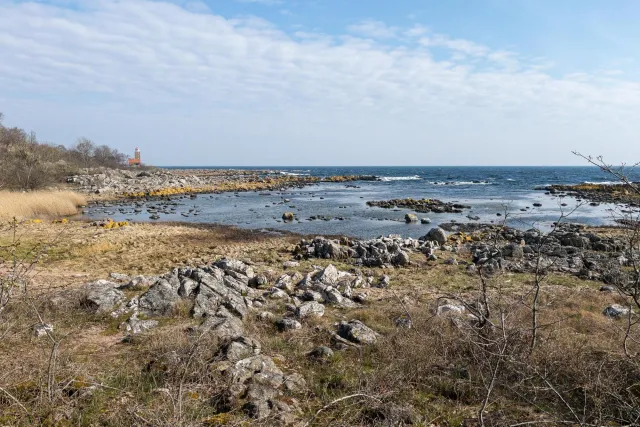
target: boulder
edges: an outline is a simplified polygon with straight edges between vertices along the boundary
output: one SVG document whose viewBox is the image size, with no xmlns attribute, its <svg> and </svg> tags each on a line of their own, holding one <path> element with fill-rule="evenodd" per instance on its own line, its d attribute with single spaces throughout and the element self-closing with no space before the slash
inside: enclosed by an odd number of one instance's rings
<svg viewBox="0 0 640 427">
<path fill-rule="evenodd" d="M 378 338 L 378 334 L 363 323 L 358 320 L 352 320 L 348 322 L 342 321 L 339 323 L 337 332 L 340 337 L 359 344 L 374 344 Z"/>
<path fill-rule="evenodd" d="M 133 334 L 138 334 L 146 330 L 154 328 L 158 326 L 158 321 L 154 320 L 142 320 L 138 318 L 137 314 L 134 313 L 128 320 L 124 322 L 120 325 L 120 329 L 123 329 L 127 332 Z"/>
<path fill-rule="evenodd" d="M 235 339 L 228 344 L 227 345 L 224 350 L 224 354 L 229 361 L 234 362 L 253 356 L 259 355 L 261 351 L 261 346 L 259 342 L 252 338 L 242 336 Z"/>
<path fill-rule="evenodd" d="M 523 247 L 519 245 L 514 243 L 511 243 L 502 248 L 502 254 L 506 257 L 510 257 L 518 259 L 520 259 L 524 257 L 524 251 Z"/>
<path fill-rule="evenodd" d="M 254 277 L 255 275 L 253 268 L 247 265 L 243 262 L 238 260 L 228 259 L 225 258 L 214 263 L 215 267 L 219 268 L 227 273 L 234 272 L 242 274 L 250 279 Z"/>
<path fill-rule="evenodd" d="M 244 326 L 241 320 L 235 317 L 219 317 L 207 317 L 200 328 L 207 331 L 212 335 L 223 341 L 228 341 L 242 337 L 244 333 Z"/>
<path fill-rule="evenodd" d="M 328 287 L 324 292 L 325 301 L 328 303 L 333 304 L 339 305 L 342 304 L 345 299 L 339 290 L 333 287 Z"/>
<path fill-rule="evenodd" d="M 416 214 L 413 214 L 409 213 L 405 215 L 405 222 L 408 223 L 414 223 L 418 222 L 418 218 Z"/>
<path fill-rule="evenodd" d="M 423 240 L 428 241 L 432 241 L 436 242 L 440 245 L 442 245 L 446 243 L 447 239 L 447 234 L 443 229 L 439 227 L 435 227 L 430 230 L 422 239 Z"/>
<path fill-rule="evenodd" d="M 83 306 L 87 307 L 91 311 L 95 313 L 102 313 L 110 311 L 122 302 L 126 298 L 123 292 L 116 288 L 117 284 L 104 280 L 99 280 L 85 285 L 85 291 L 86 293 L 82 301 Z"/>
<path fill-rule="evenodd" d="M 167 315 L 171 314 L 176 303 L 180 298 L 176 289 L 166 279 L 160 279 L 146 292 L 140 296 L 138 305 L 140 309 L 150 315 Z"/>
<path fill-rule="evenodd" d="M 293 393 L 300 393 L 304 392 L 307 387 L 306 382 L 303 376 L 297 373 L 285 376 L 283 385 L 286 390 Z"/>
<path fill-rule="evenodd" d="M 391 258 L 391 262 L 393 265 L 400 266 L 405 266 L 409 264 L 410 264 L 410 259 L 408 253 L 404 251 L 400 250 L 398 250 L 398 252 Z"/>
<path fill-rule="evenodd" d="M 292 212 L 286 212 L 282 215 L 282 219 L 286 222 L 290 222 L 294 220 L 295 218 L 295 214 Z"/>
<path fill-rule="evenodd" d="M 322 270 L 316 275 L 315 280 L 327 285 L 332 285 L 336 284 L 339 278 L 339 273 L 336 267 L 331 264 L 330 263 L 327 267 Z"/>
<path fill-rule="evenodd" d="M 296 311 L 296 315 L 299 319 L 303 319 L 309 317 L 323 317 L 325 309 L 324 305 L 323 305 L 318 302 L 314 301 L 309 301 L 311 302 L 306 302 L 297 307 Z"/>
</svg>

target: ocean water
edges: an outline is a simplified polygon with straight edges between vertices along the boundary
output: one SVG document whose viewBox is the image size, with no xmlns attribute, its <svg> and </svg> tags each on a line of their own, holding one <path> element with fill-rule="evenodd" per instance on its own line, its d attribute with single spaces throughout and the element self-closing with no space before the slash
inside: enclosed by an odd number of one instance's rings
<svg viewBox="0 0 640 427">
<path fill-rule="evenodd" d="M 508 225 L 525 229 L 533 227 L 547 228 L 564 213 L 572 212 L 578 203 L 570 197 L 561 198 L 548 195 L 534 188 L 552 184 L 607 183 L 613 179 L 595 167 L 262 167 L 253 169 L 273 169 L 282 174 L 316 176 L 351 175 L 375 175 L 382 180 L 373 182 L 367 181 L 348 183 L 326 183 L 267 194 L 254 192 L 199 195 L 197 199 L 181 199 L 175 213 L 160 215 L 160 221 L 176 221 L 225 224 L 254 229 L 273 229 L 313 235 L 346 235 L 361 238 L 367 238 L 394 233 L 410 237 L 421 237 L 433 226 L 449 221 L 472 222 L 467 216 L 480 217 L 479 222 L 502 222 L 505 218 L 496 214 L 508 212 Z M 427 217 L 433 222 L 429 225 L 404 223 L 404 214 L 413 212 L 408 209 L 393 210 L 367 206 L 366 201 L 406 198 L 432 198 L 469 205 L 473 208 L 461 214 L 416 213 L 420 219 Z M 599 206 L 580 206 L 567 220 L 593 225 L 613 224 L 612 212 L 617 206 L 604 204 Z M 152 221 L 146 211 L 135 215 L 132 205 L 90 209 L 86 216 L 93 219 L 109 217 L 119 220 Z M 290 223 L 283 223 L 280 216 L 287 211 L 295 212 L 297 220 Z M 329 220 L 308 220 L 312 216 L 325 217 Z M 533 203 L 541 203 L 543 207 L 534 207 Z M 152 207 L 157 203 L 149 202 L 146 207 Z M 246 167 L 227 169 L 252 169 Z"/>
</svg>

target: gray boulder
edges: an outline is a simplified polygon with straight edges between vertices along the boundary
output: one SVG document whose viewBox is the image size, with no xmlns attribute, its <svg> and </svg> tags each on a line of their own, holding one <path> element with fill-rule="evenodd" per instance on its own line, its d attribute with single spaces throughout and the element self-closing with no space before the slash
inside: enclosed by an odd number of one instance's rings
<svg viewBox="0 0 640 427">
<path fill-rule="evenodd" d="M 337 332 L 340 337 L 359 344 L 374 344 L 377 340 L 379 335 L 374 331 L 358 320 L 352 320 L 348 322 L 343 321 L 339 323 Z"/>
<path fill-rule="evenodd" d="M 296 316 L 301 319 L 309 317 L 321 317 L 324 315 L 325 309 L 324 305 L 323 305 L 318 302 L 314 301 L 309 301 L 311 302 L 306 302 L 297 307 L 296 312 Z"/>
<path fill-rule="evenodd" d="M 261 351 L 261 346 L 259 342 L 252 338 L 242 336 L 231 341 L 224 350 L 226 357 L 229 361 L 234 362 L 253 356 L 259 355 Z"/>
<path fill-rule="evenodd" d="M 421 239 L 427 241 L 432 241 L 436 242 L 440 245 L 442 245 L 446 243 L 447 239 L 447 234 L 442 228 L 438 227 L 434 227 Z"/>
<path fill-rule="evenodd" d="M 418 222 L 418 218 L 416 214 L 413 214 L 409 213 L 405 215 L 405 222 L 408 223 L 414 223 Z"/>
<path fill-rule="evenodd" d="M 167 315 L 171 314 L 176 303 L 180 298 L 176 289 L 165 279 L 160 279 L 146 292 L 140 296 L 138 305 L 139 309 L 150 315 Z"/>
<path fill-rule="evenodd" d="M 223 341 L 227 341 L 236 339 L 242 337 L 244 333 L 244 326 L 241 320 L 235 317 L 219 317 L 209 317 L 205 319 L 205 321 L 200 328 L 207 331 L 212 335 Z"/>
<path fill-rule="evenodd" d="M 143 320 L 138 318 L 137 314 L 134 313 L 128 320 L 124 322 L 120 325 L 120 329 L 123 329 L 127 332 L 133 334 L 138 334 L 146 330 L 154 328 L 158 326 L 158 321 L 154 320 Z"/>
<path fill-rule="evenodd" d="M 336 284 L 339 278 L 339 274 L 337 268 L 331 264 L 330 264 L 318 273 L 315 278 L 318 281 L 323 283 L 327 285 L 331 285 Z"/>
<path fill-rule="evenodd" d="M 502 248 L 502 254 L 506 257 L 510 257 L 518 259 L 520 259 L 524 257 L 524 251 L 523 247 L 517 244 L 513 243 L 511 243 Z"/>
<path fill-rule="evenodd" d="M 241 274 L 249 278 L 253 278 L 255 275 L 253 268 L 247 265 L 243 262 L 238 260 L 228 259 L 225 258 L 214 263 L 214 266 L 219 268 L 228 273 L 231 271 Z"/>
<path fill-rule="evenodd" d="M 124 301 L 125 297 L 123 292 L 116 288 L 118 284 L 104 280 L 99 280 L 86 285 L 85 286 L 85 295 L 82 302 L 86 308 L 95 313 L 102 313 L 110 311 Z"/>
</svg>

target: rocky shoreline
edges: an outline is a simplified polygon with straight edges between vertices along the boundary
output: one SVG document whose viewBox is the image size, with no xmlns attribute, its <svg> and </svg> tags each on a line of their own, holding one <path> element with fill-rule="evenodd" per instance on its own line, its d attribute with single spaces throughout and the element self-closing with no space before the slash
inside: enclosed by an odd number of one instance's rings
<svg viewBox="0 0 640 427">
<path fill-rule="evenodd" d="M 182 169 L 155 169 L 139 171 L 133 170 L 107 169 L 103 168 L 90 173 L 68 177 L 66 182 L 82 193 L 97 196 L 102 199 L 127 198 L 149 198 L 176 195 L 226 192 L 259 191 L 276 191 L 327 182 L 332 183 L 344 183 L 360 181 L 376 181 L 378 177 L 367 175 L 352 175 L 323 177 L 286 175 L 274 170 Z"/>
<path fill-rule="evenodd" d="M 535 188 L 535 190 L 547 192 L 544 194 L 560 197 L 573 197 L 581 201 L 584 200 L 589 201 L 593 206 L 603 203 L 608 203 L 625 204 L 631 207 L 640 207 L 640 193 L 634 191 L 624 184 L 592 184 L 586 183 L 575 185 L 553 185 Z M 640 183 L 633 183 L 639 188 L 640 188 Z"/>
</svg>

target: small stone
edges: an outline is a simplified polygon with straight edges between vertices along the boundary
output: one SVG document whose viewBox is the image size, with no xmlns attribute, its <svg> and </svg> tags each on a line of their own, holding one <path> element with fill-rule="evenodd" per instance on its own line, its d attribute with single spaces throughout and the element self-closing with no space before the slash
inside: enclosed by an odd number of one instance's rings
<svg viewBox="0 0 640 427">
<path fill-rule="evenodd" d="M 276 327 L 281 331 L 298 330 L 302 328 L 302 326 L 299 322 L 294 319 L 290 318 L 282 318 L 276 322 Z"/>
<path fill-rule="evenodd" d="M 396 326 L 396 327 L 400 328 L 409 329 L 413 327 L 412 322 L 410 318 L 405 316 L 394 319 L 394 322 Z"/>
<path fill-rule="evenodd" d="M 268 322 L 272 322 L 276 320 L 276 316 L 272 313 L 267 311 L 264 311 L 260 313 L 257 316 L 259 320 Z"/>
<path fill-rule="evenodd" d="M 331 350 L 331 348 L 324 346 L 320 346 L 315 348 L 310 352 L 307 355 L 309 358 L 318 360 L 322 360 L 326 361 L 332 358 L 334 354 L 333 350 Z"/>
<path fill-rule="evenodd" d="M 299 266 L 299 262 L 293 261 L 285 261 L 283 264 L 283 268 L 287 269 L 288 268 L 294 268 Z"/>
<path fill-rule="evenodd" d="M 380 279 L 377 287 L 380 288 L 386 288 L 390 286 L 391 282 L 391 280 L 389 276 L 387 275 L 383 275 Z"/>
<path fill-rule="evenodd" d="M 456 315 L 464 313 L 465 309 L 465 307 L 460 305 L 449 304 L 445 304 L 440 306 L 437 308 L 437 314 L 438 316 L 447 315 Z"/>
<path fill-rule="evenodd" d="M 33 332 L 35 337 L 39 338 L 47 335 L 48 334 L 53 333 L 53 325 L 49 324 L 36 324 L 33 328 Z"/>
<path fill-rule="evenodd" d="M 285 377 L 284 384 L 285 389 L 293 393 L 302 393 L 306 388 L 306 382 L 303 376 L 297 373 L 295 373 Z"/>
<path fill-rule="evenodd" d="M 615 318 L 617 318 L 628 315 L 630 311 L 628 307 L 625 307 L 618 304 L 614 304 L 610 306 L 609 306 L 603 310 L 603 314 L 608 317 Z"/>
</svg>

